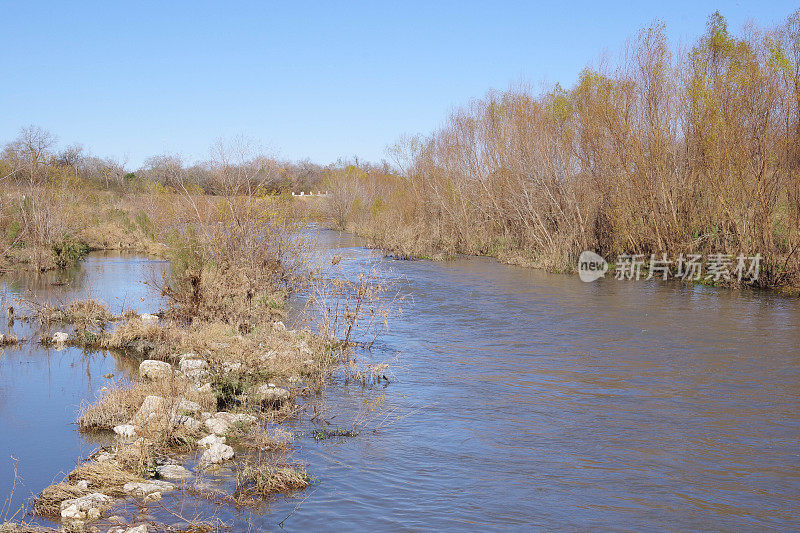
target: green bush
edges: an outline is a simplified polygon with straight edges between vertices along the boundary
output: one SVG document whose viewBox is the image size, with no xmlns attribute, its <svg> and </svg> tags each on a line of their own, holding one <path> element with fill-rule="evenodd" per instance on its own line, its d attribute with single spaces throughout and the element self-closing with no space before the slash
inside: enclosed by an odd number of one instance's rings
<svg viewBox="0 0 800 533">
<path fill-rule="evenodd" d="M 76 264 L 84 258 L 89 253 L 90 249 L 88 245 L 83 241 L 79 241 L 68 235 L 66 235 L 59 241 L 52 244 L 52 250 L 55 257 L 55 262 L 58 269 L 65 269 Z"/>
</svg>

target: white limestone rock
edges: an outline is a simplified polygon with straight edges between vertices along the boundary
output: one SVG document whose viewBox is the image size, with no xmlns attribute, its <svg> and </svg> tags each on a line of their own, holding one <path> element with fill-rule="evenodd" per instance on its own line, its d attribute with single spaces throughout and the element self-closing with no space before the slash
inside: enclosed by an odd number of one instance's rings
<svg viewBox="0 0 800 533">
<path fill-rule="evenodd" d="M 172 417 L 171 421 L 174 426 L 179 426 L 181 425 L 193 431 L 199 431 L 202 426 L 202 423 L 194 418 L 189 416 L 176 415 Z"/>
<path fill-rule="evenodd" d="M 278 404 L 290 399 L 290 392 L 286 389 L 278 387 L 271 383 L 259 386 L 256 390 L 255 398 L 261 403 Z"/>
<path fill-rule="evenodd" d="M 156 471 L 161 478 L 168 479 L 175 479 L 181 480 L 193 477 L 193 473 L 183 466 L 168 464 L 156 467 Z"/>
<path fill-rule="evenodd" d="M 176 405 L 174 409 L 174 413 L 181 415 L 188 415 L 193 416 L 201 413 L 202 409 L 199 403 L 191 401 L 185 399 L 181 399 Z"/>
<path fill-rule="evenodd" d="M 257 417 L 252 415 L 244 414 L 236 414 L 225 412 L 218 412 L 214 414 L 214 418 L 225 420 L 227 422 L 231 425 L 251 425 L 257 421 Z"/>
<path fill-rule="evenodd" d="M 167 379 L 172 375 L 172 366 L 167 362 L 155 360 L 145 360 L 140 363 L 139 370 L 140 375 L 142 378 L 154 380 Z"/>
<path fill-rule="evenodd" d="M 95 492 L 78 498 L 61 501 L 60 511 L 61 517 L 66 520 L 87 521 L 96 520 L 100 518 L 102 511 L 112 503 L 112 498 L 104 494 Z"/>
<path fill-rule="evenodd" d="M 147 495 L 158 492 L 160 493 L 172 491 L 176 487 L 171 483 L 166 481 L 156 480 L 151 480 L 144 482 L 129 482 L 123 486 L 123 491 L 134 496 L 146 497 Z"/>
<path fill-rule="evenodd" d="M 137 434 L 137 426 L 130 424 L 124 424 L 113 427 L 113 431 L 119 436 L 125 438 L 135 438 Z"/>
<path fill-rule="evenodd" d="M 212 434 L 217 435 L 223 435 L 227 433 L 231 426 L 230 422 L 222 418 L 212 417 L 204 422 L 205 426 Z"/>
<path fill-rule="evenodd" d="M 152 418 L 158 415 L 165 410 L 165 399 L 159 396 L 150 395 L 145 398 L 136 415 L 134 417 L 134 425 L 142 426 Z"/>
<path fill-rule="evenodd" d="M 211 434 L 197 441 L 198 446 L 202 448 L 209 448 L 216 444 L 225 444 L 226 440 L 226 437 L 213 434 Z"/>
<path fill-rule="evenodd" d="M 147 325 L 156 324 L 159 322 L 159 318 L 157 315 L 146 313 L 142 313 L 139 317 L 144 324 Z"/>
<path fill-rule="evenodd" d="M 233 458 L 235 454 L 233 448 L 225 444 L 217 443 L 208 448 L 202 455 L 200 461 L 200 466 L 208 466 L 218 464 Z"/>
</svg>

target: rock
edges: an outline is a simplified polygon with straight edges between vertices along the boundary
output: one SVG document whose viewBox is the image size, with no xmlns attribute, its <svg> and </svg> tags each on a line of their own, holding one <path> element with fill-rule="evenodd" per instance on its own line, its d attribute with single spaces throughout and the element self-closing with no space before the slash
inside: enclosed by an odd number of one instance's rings
<svg viewBox="0 0 800 533">
<path fill-rule="evenodd" d="M 286 389 L 279 387 L 277 387 L 272 383 L 259 386 L 256 392 L 255 397 L 259 402 L 267 404 L 279 404 L 289 399 L 290 397 L 290 392 Z"/>
<path fill-rule="evenodd" d="M 182 466 L 170 464 L 156 467 L 156 471 L 160 477 L 167 479 L 186 479 L 193 476 L 192 472 Z"/>
<path fill-rule="evenodd" d="M 231 424 L 227 420 L 219 418 L 213 417 L 205 421 L 205 425 L 212 434 L 219 435 L 223 435 L 229 431 Z"/>
<path fill-rule="evenodd" d="M 51 341 L 55 344 L 62 344 L 66 343 L 69 337 L 68 333 L 62 332 L 56 332 L 53 336 Z"/>
<path fill-rule="evenodd" d="M 236 372 L 240 371 L 243 365 L 239 362 L 225 362 L 222 366 L 222 371 L 225 373 L 229 373 Z"/>
<path fill-rule="evenodd" d="M 86 480 L 80 480 L 76 482 L 76 487 L 80 489 L 81 490 L 88 490 L 89 484 L 90 483 Z"/>
<path fill-rule="evenodd" d="M 307 357 L 312 355 L 312 351 L 311 350 L 305 342 L 302 342 L 297 344 L 297 348 L 299 352 L 302 356 L 307 356 Z"/>
<path fill-rule="evenodd" d="M 114 434 L 115 433 L 121 437 L 128 438 L 134 438 L 137 433 L 137 429 L 135 425 L 129 424 L 125 424 L 113 427 Z"/>
<path fill-rule="evenodd" d="M 189 416 L 174 416 L 171 420 L 172 424 L 175 426 L 181 425 L 193 431 L 198 431 L 202 426 L 201 422 Z"/>
<path fill-rule="evenodd" d="M 157 361 L 153 359 L 147 359 L 139 363 L 139 375 L 146 379 L 150 379 L 154 380 L 161 379 L 166 379 L 172 376 L 172 365 L 163 361 Z"/>
<path fill-rule="evenodd" d="M 197 442 L 198 446 L 204 448 L 209 448 L 216 444 L 224 444 L 226 441 L 226 437 L 222 436 L 218 436 L 214 434 L 211 434 L 201 439 Z"/>
<path fill-rule="evenodd" d="M 200 461 L 200 466 L 205 466 L 222 463 L 222 462 L 233 458 L 235 454 L 233 448 L 225 444 L 217 443 L 206 450 L 202 455 Z"/>
<path fill-rule="evenodd" d="M 123 491 L 129 494 L 143 497 L 156 492 L 162 493 L 172 491 L 174 488 L 174 484 L 165 481 L 157 480 L 150 480 L 146 482 L 129 482 L 123 486 Z"/>
<path fill-rule="evenodd" d="M 124 533 L 148 533 L 147 525 L 143 524 L 141 524 L 141 525 L 133 527 L 130 528 L 124 531 Z"/>
<path fill-rule="evenodd" d="M 203 386 L 196 387 L 197 392 L 204 394 L 209 394 L 213 393 L 213 389 L 211 384 L 210 382 L 202 385 Z"/>
<path fill-rule="evenodd" d="M 225 420 L 227 422 L 232 425 L 236 424 L 243 425 L 249 425 L 254 423 L 258 420 L 255 416 L 246 414 L 236 414 L 225 412 L 218 412 L 214 414 L 214 418 Z"/>
<path fill-rule="evenodd" d="M 199 359 L 193 354 L 187 354 L 180 360 L 179 367 L 180 369 L 187 378 L 198 381 L 209 375 L 208 368 L 208 364 L 205 360 Z"/>
<path fill-rule="evenodd" d="M 184 399 L 181 399 L 176 405 L 174 410 L 176 414 L 185 415 L 195 415 L 201 413 L 202 409 L 198 403 Z"/>
<path fill-rule="evenodd" d="M 204 421 L 212 417 L 213 416 L 212 413 L 208 412 L 202 412 L 201 415 L 201 419 Z"/>
<path fill-rule="evenodd" d="M 148 325 L 152 324 L 156 324 L 160 321 L 158 316 L 153 314 L 144 313 L 140 315 L 140 318 L 144 324 Z"/>
<path fill-rule="evenodd" d="M 140 363 L 139 369 L 140 375 L 142 378 L 154 380 L 165 379 L 170 377 L 172 373 L 172 367 L 168 362 L 153 360 L 145 360 Z"/>
<path fill-rule="evenodd" d="M 114 455 L 108 452 L 103 451 L 95 456 L 93 459 L 97 462 L 100 463 L 109 461 L 114 459 Z"/>
<path fill-rule="evenodd" d="M 188 354 L 180 360 L 179 367 L 181 371 L 185 373 L 190 372 L 195 372 L 199 370 L 206 370 L 208 367 L 208 363 L 204 360 L 196 358 L 190 357 L 188 356 L 192 356 L 195 354 Z"/>
<path fill-rule="evenodd" d="M 95 492 L 81 497 L 62 501 L 60 506 L 62 519 L 86 521 L 87 520 L 95 520 L 99 518 L 102 510 L 111 504 L 112 498 L 104 494 Z"/>
<path fill-rule="evenodd" d="M 273 329 L 277 331 L 286 331 L 286 327 L 282 321 L 277 321 L 273 323 Z"/>
<path fill-rule="evenodd" d="M 272 361 L 274 361 L 278 356 L 278 352 L 274 350 L 271 350 L 266 353 L 259 356 L 259 358 L 262 363 L 266 363 Z"/>
<path fill-rule="evenodd" d="M 151 395 L 146 397 L 137 413 L 134 417 L 134 421 L 136 425 L 142 426 L 152 418 L 164 410 L 165 402 L 164 398 L 157 396 Z"/>
</svg>

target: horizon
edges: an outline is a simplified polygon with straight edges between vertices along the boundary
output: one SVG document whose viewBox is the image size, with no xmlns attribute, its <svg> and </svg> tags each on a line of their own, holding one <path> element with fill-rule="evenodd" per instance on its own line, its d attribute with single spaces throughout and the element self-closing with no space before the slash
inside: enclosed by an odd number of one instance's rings
<svg viewBox="0 0 800 533">
<path fill-rule="evenodd" d="M 401 8 L 352 3 L 346 8 L 319 4 L 262 6 L 249 1 L 226 7 L 205 3 L 137 6 L 135 14 L 125 6 L 36 4 L 6 4 L 7 42 L 0 66 L 6 75 L 0 98 L 5 103 L 0 125 L 0 143 L 11 141 L 24 126 L 36 125 L 54 134 L 60 148 L 78 143 L 93 156 L 112 158 L 135 170 L 150 156 L 179 153 L 189 162 L 203 162 L 214 140 L 242 135 L 258 141 L 272 157 L 293 162 L 307 160 L 322 166 L 351 158 L 377 163 L 387 158 L 385 148 L 404 135 L 430 134 L 443 124 L 453 110 L 492 91 L 516 85 L 572 87 L 581 70 L 596 63 L 601 56 L 618 57 L 626 40 L 657 19 L 664 23 L 672 47 L 690 44 L 705 31 L 707 17 L 718 9 L 735 32 L 749 22 L 761 27 L 779 24 L 798 7 L 790 2 L 759 3 L 683 2 L 668 6 L 624 7 L 620 1 L 601 5 L 576 1 L 572 10 L 553 4 L 534 6 L 507 1 L 500 10 L 488 3 L 405 3 Z M 108 20 L 126 20 L 124 26 L 108 24 Z"/>
</svg>

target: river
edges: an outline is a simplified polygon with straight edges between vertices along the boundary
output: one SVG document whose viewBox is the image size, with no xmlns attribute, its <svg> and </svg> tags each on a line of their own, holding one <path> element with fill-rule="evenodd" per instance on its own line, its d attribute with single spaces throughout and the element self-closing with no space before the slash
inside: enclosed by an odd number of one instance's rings
<svg viewBox="0 0 800 533">
<path fill-rule="evenodd" d="M 332 387 L 327 392 L 333 424 L 350 416 L 368 401 L 382 397 L 390 424 L 354 437 L 316 441 L 301 424 L 295 458 L 305 462 L 316 483 L 295 497 L 276 499 L 259 512 L 216 509 L 217 516 L 233 525 L 232 531 L 276 529 L 280 520 L 286 530 L 528 530 L 532 529 L 653 530 L 787 530 L 800 528 L 800 300 L 762 291 L 740 291 L 669 283 L 604 280 L 585 284 L 576 277 L 504 265 L 484 258 L 460 258 L 449 262 L 393 261 L 364 248 L 357 237 L 321 229 L 318 238 L 321 255 L 341 255 L 341 271 L 348 277 L 373 266 L 396 278 L 405 297 L 404 309 L 368 354 L 373 359 L 394 361 L 389 384 L 369 391 L 353 384 Z M 106 374 L 124 375 L 136 365 L 115 355 L 68 349 L 58 353 L 27 344 L 0 354 L 0 495 L 9 493 L 13 476 L 11 455 L 16 456 L 25 487 L 16 491 L 14 505 L 51 482 L 59 471 L 69 471 L 98 442 L 80 434 L 73 423 L 79 403 L 104 386 Z M 68 295 L 88 292 L 111 304 L 153 311 L 154 306 L 140 280 L 159 263 L 136 258 L 92 256 L 68 288 L 38 289 Z M 24 291 L 25 280 L 4 284 L 4 293 Z"/>
</svg>

